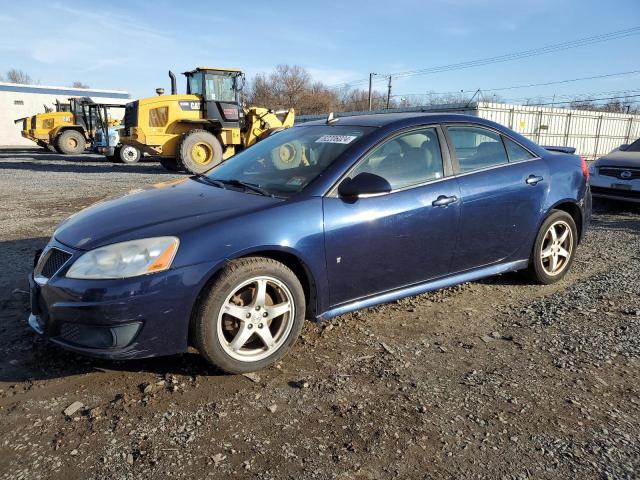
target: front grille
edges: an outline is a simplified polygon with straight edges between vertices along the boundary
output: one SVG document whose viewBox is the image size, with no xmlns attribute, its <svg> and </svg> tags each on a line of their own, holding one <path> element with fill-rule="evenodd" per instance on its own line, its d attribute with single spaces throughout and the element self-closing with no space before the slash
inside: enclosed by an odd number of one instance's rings
<svg viewBox="0 0 640 480">
<path fill-rule="evenodd" d="M 597 187 L 592 185 L 591 190 L 592 194 L 596 196 L 600 195 L 613 196 L 631 199 L 636 199 L 640 200 L 640 191 L 627 190 L 623 189 L 609 188 Z"/>
<path fill-rule="evenodd" d="M 608 176 L 625 180 L 631 180 L 640 178 L 640 169 L 633 168 L 615 167 L 600 167 L 598 170 L 599 174 L 604 176 Z M 629 172 L 628 174 L 623 172 Z"/>
<path fill-rule="evenodd" d="M 138 123 L 138 111 L 139 101 L 135 101 L 126 104 L 124 118 L 124 127 L 128 130 L 129 128 L 136 127 Z"/>
<path fill-rule="evenodd" d="M 66 262 L 71 258 L 71 254 L 68 253 L 56 248 L 50 248 L 40 260 L 36 269 L 36 273 L 46 278 L 50 278 L 63 267 Z"/>
</svg>

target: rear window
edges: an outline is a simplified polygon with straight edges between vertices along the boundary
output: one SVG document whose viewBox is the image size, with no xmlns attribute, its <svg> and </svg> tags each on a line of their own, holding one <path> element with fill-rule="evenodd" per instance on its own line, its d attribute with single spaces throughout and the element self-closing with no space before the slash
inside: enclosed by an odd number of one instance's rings
<svg viewBox="0 0 640 480">
<path fill-rule="evenodd" d="M 448 127 L 448 133 L 450 137 L 458 160 L 459 168 L 461 172 L 466 172 L 489 167 L 506 163 L 508 162 L 507 154 L 500 135 L 490 130 L 477 127 Z"/>
<path fill-rule="evenodd" d="M 518 144 L 507 137 L 503 137 L 503 138 L 510 162 L 524 161 L 529 159 L 536 158 L 530 152 Z"/>
</svg>

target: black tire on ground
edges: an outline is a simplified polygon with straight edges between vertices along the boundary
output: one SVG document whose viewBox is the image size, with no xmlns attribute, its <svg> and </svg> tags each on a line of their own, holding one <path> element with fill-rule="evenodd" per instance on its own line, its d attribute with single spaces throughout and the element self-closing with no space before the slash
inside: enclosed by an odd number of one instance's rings
<svg viewBox="0 0 640 480">
<path fill-rule="evenodd" d="M 222 145 L 215 135 L 205 130 L 198 129 L 185 133 L 179 143 L 177 149 L 177 158 L 179 166 L 186 171 L 193 174 L 204 173 L 210 170 L 222 162 L 223 152 Z M 198 153 L 202 154 L 199 158 Z"/>
<path fill-rule="evenodd" d="M 61 153 L 67 155 L 75 155 L 83 153 L 86 148 L 86 141 L 83 135 L 79 132 L 75 130 L 66 130 L 57 136 L 54 144 L 56 149 Z"/>
<path fill-rule="evenodd" d="M 529 267 L 526 272 L 531 279 L 542 284 L 550 284 L 560 281 L 568 272 L 574 259 L 577 245 L 578 235 L 576 224 L 572 216 L 565 211 L 557 210 L 553 210 L 542 224 L 538 232 L 530 260 Z M 554 274 L 550 274 L 547 270 L 550 265 L 545 266 L 545 261 L 542 257 L 542 251 L 553 251 L 553 248 L 562 248 L 569 253 L 569 257 L 559 256 L 558 270 Z M 559 234 L 568 227 L 570 231 L 565 245 L 555 247 L 551 245 L 549 232 L 552 226 L 556 226 Z"/>
<path fill-rule="evenodd" d="M 296 341 L 302 329 L 305 317 L 306 303 L 304 291 L 298 278 L 287 266 L 273 259 L 262 257 L 247 257 L 230 262 L 220 273 L 205 293 L 193 321 L 192 330 L 194 344 L 205 359 L 227 373 L 243 373 L 255 371 L 266 367 L 281 359 Z M 267 276 L 276 279 L 288 288 L 294 307 L 294 314 L 289 319 L 292 323 L 288 334 L 282 338 L 280 346 L 265 358 L 255 361 L 234 359 L 221 344 L 226 340 L 220 338 L 218 328 L 219 315 L 228 297 L 235 292 L 242 283 L 261 276 Z M 253 342 L 257 337 L 258 331 L 254 331 Z"/>
<path fill-rule="evenodd" d="M 130 145 L 122 145 L 115 148 L 115 157 L 118 162 L 126 164 L 133 164 L 139 162 L 141 155 L 140 150 Z"/>
<path fill-rule="evenodd" d="M 167 170 L 172 172 L 176 172 L 180 170 L 177 160 L 173 158 L 160 157 L 159 161 L 162 166 Z"/>
</svg>

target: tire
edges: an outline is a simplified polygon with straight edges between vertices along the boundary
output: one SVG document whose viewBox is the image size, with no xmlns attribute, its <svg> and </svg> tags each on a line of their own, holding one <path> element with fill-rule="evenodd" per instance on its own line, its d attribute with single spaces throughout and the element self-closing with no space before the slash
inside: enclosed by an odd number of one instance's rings
<svg viewBox="0 0 640 480">
<path fill-rule="evenodd" d="M 207 292 L 194 319 L 193 331 L 195 345 L 205 359 L 227 373 L 246 373 L 265 368 L 282 358 L 295 342 L 303 327 L 306 303 L 303 289 L 296 275 L 285 265 L 272 259 L 261 257 L 246 257 L 232 262 L 222 270 Z M 266 292 L 262 301 L 259 297 L 260 290 Z M 275 305 L 280 307 L 277 311 L 269 310 Z"/>
<path fill-rule="evenodd" d="M 554 209 L 542 224 L 538 232 L 527 272 L 532 279 L 541 284 L 550 284 L 560 281 L 568 272 L 574 259 L 578 238 L 577 229 L 573 217 L 566 212 Z M 555 232 L 555 236 L 551 231 L 552 227 Z M 543 251 L 545 256 L 543 259 Z"/>
<path fill-rule="evenodd" d="M 115 157 L 118 162 L 126 164 L 133 164 L 138 163 L 141 157 L 141 153 L 140 150 L 130 145 L 123 145 L 115 148 Z"/>
<path fill-rule="evenodd" d="M 167 170 L 173 172 L 178 172 L 179 170 L 179 166 L 177 160 L 173 158 L 160 157 L 159 161 L 162 166 Z"/>
<path fill-rule="evenodd" d="M 292 141 L 281 145 L 280 147 L 271 152 L 272 163 L 276 169 L 281 170 L 296 168 L 302 164 L 303 160 L 303 152 L 304 148 L 300 141 Z"/>
<path fill-rule="evenodd" d="M 190 173 L 195 174 L 205 173 L 217 165 L 222 162 L 223 152 L 222 146 L 218 139 L 211 133 L 205 130 L 194 130 L 184 134 L 178 146 L 177 153 L 178 166 Z"/>
<path fill-rule="evenodd" d="M 86 141 L 83 135 L 79 132 L 75 130 L 65 130 L 55 138 L 55 148 L 61 153 L 67 155 L 77 155 L 83 153 L 86 148 Z"/>
</svg>

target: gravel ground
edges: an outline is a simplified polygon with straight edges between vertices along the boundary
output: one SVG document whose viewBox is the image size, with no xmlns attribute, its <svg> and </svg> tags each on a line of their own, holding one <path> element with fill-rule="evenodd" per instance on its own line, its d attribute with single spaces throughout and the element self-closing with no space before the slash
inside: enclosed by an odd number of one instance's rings
<svg viewBox="0 0 640 480">
<path fill-rule="evenodd" d="M 434 478 L 538 479 L 557 478 L 631 479 L 640 477 L 640 361 L 640 210 L 617 205 L 596 212 L 590 234 L 578 250 L 573 269 L 563 282 L 549 286 L 533 285 L 512 273 L 357 312 L 319 325 L 308 322 L 296 347 L 280 364 L 254 375 L 224 375 L 204 363 L 195 353 L 163 359 L 116 363 L 83 358 L 47 345 L 30 333 L 25 321 L 28 314 L 27 277 L 34 249 L 44 245 L 58 222 L 75 211 L 105 197 L 174 177 L 152 162 L 129 166 L 110 164 L 95 156 L 68 158 L 37 150 L 0 150 L 1 240 L 0 315 L 0 478 L 128 479 L 139 478 L 337 478 L 341 479 Z"/>
</svg>

